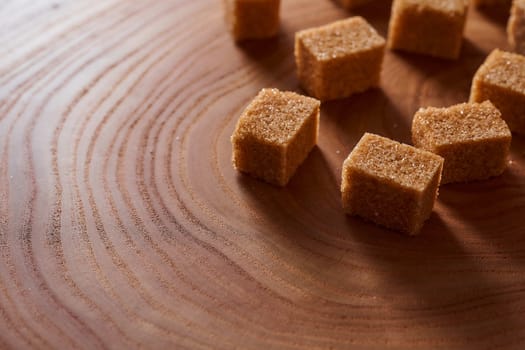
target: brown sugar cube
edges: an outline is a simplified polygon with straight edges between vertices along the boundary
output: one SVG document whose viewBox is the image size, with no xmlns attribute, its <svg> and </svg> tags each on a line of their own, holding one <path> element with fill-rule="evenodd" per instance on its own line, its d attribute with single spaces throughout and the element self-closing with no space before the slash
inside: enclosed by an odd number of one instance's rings
<svg viewBox="0 0 525 350">
<path fill-rule="evenodd" d="M 497 6 L 501 5 L 506 6 L 510 5 L 512 0 L 472 0 L 473 4 L 477 7 L 492 6 Z"/>
<path fill-rule="evenodd" d="M 415 146 L 437 154 L 444 158 L 444 165 L 442 183 L 460 182 L 486 179 L 490 177 L 500 175 L 506 167 L 511 141 L 511 133 L 497 108 L 489 100 L 482 103 L 465 103 L 445 108 L 423 108 L 416 112 L 412 124 L 412 139 Z"/>
<path fill-rule="evenodd" d="M 525 134 L 525 57 L 521 55 L 502 51 L 496 49 L 491 53 L 480 67 L 474 76 L 470 96 L 470 102 L 481 102 L 489 100 L 498 108 L 511 131 L 521 134 Z"/>
<path fill-rule="evenodd" d="M 238 170 L 270 183 L 281 186 L 285 186 L 296 170 L 305 159 L 317 142 L 318 133 L 320 102 L 315 99 L 307 97 L 291 92 L 282 92 L 276 89 L 263 89 L 248 106 L 239 119 L 231 139 L 233 147 L 233 165 Z"/>
<path fill-rule="evenodd" d="M 379 136 L 372 134 L 366 133 L 358 143 L 343 164 L 341 192 L 342 196 L 343 208 L 347 214 L 356 215 L 386 227 L 412 235 L 417 234 L 432 212 L 433 206 L 438 193 L 443 163 L 443 158 L 432 153 Z"/>
<path fill-rule="evenodd" d="M 507 34 L 509 43 L 512 49 L 516 52 L 521 54 L 525 54 L 525 0 L 514 0 L 512 5 L 511 12 L 507 27 Z"/>
<path fill-rule="evenodd" d="M 298 77 L 302 86 L 307 93 L 323 101 L 351 96 L 351 94 L 364 91 L 379 84 L 381 68 L 384 54 L 385 41 L 368 22 L 361 17 L 353 17 L 348 19 L 334 22 L 327 25 L 298 32 L 295 37 L 295 56 Z"/>
<path fill-rule="evenodd" d="M 273 37 L 278 33 L 279 27 L 279 14 L 280 0 L 223 0 L 226 22 L 235 40 L 239 41 L 247 39 L 259 39 Z"/>
<path fill-rule="evenodd" d="M 346 9 L 353 9 L 371 2 L 371 0 L 336 0 Z"/>
<path fill-rule="evenodd" d="M 389 24 L 388 46 L 393 49 L 428 55 L 448 59 L 457 59 L 460 53 L 468 6 L 467 0 L 394 0 L 392 6 L 392 12 Z"/>
</svg>

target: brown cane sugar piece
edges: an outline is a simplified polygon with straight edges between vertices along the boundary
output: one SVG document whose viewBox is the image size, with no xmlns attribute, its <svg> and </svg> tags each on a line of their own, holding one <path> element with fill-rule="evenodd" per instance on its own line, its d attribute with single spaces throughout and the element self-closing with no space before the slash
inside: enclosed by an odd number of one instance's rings
<svg viewBox="0 0 525 350">
<path fill-rule="evenodd" d="M 347 97 L 355 93 L 364 91 L 379 84 L 380 76 L 384 53 L 385 41 L 367 21 L 361 17 L 353 17 L 348 19 L 337 21 L 327 25 L 298 32 L 295 37 L 295 56 L 298 77 L 303 88 L 308 94 L 323 101 Z"/>
<path fill-rule="evenodd" d="M 367 4 L 371 2 L 371 0 L 337 0 L 344 8 L 349 9 L 353 9 L 363 5 Z"/>
<path fill-rule="evenodd" d="M 442 183 L 461 182 L 486 179 L 490 177 L 499 175 L 505 170 L 511 142 L 511 133 L 497 108 L 489 100 L 482 103 L 464 103 L 445 108 L 422 108 L 416 112 L 412 124 L 412 139 L 415 146 L 437 154 L 444 158 L 444 165 Z"/>
<path fill-rule="evenodd" d="M 460 53 L 468 6 L 468 0 L 394 0 L 392 6 L 392 12 L 389 24 L 388 44 L 389 48 L 448 59 L 457 59 Z"/>
<path fill-rule="evenodd" d="M 472 0 L 473 3 L 475 7 L 479 7 L 490 6 L 490 7 L 495 6 L 504 5 L 502 6 L 507 6 L 511 4 L 512 0 Z"/>
<path fill-rule="evenodd" d="M 341 192 L 342 196 L 343 208 L 347 214 L 359 216 L 380 225 L 412 235 L 417 234 L 432 212 L 433 206 L 438 193 L 443 163 L 443 158 L 432 153 L 379 136 L 373 134 L 365 133 L 343 164 Z"/>
<path fill-rule="evenodd" d="M 231 139 L 233 147 L 233 165 L 238 170 L 270 183 L 281 186 L 285 186 L 296 170 L 316 144 L 318 135 L 320 101 L 291 92 L 282 92 L 276 89 L 262 89 L 244 111 L 238 121 Z"/>
<path fill-rule="evenodd" d="M 509 43 L 513 51 L 521 54 L 525 54 L 525 0 L 514 0 L 512 5 L 511 12 L 507 27 L 507 34 Z"/>
<path fill-rule="evenodd" d="M 258 39 L 267 38 L 277 35 L 279 28 L 279 14 L 280 0 L 223 0 L 226 21 L 234 39 L 237 41 L 248 39 Z"/>
<path fill-rule="evenodd" d="M 521 55 L 507 52 L 495 49 L 487 58 L 474 75 L 470 96 L 470 102 L 481 102 L 489 100 L 498 108 L 511 131 L 521 134 L 525 134 L 525 57 Z"/>
</svg>

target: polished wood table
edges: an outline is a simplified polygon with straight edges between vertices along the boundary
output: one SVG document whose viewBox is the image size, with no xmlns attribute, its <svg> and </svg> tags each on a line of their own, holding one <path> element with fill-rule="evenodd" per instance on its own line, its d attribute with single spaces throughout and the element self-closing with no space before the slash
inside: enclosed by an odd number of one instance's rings
<svg viewBox="0 0 525 350">
<path fill-rule="evenodd" d="M 220 0 L 156 0 L 2 0 L 0 8 L 0 348 L 103 349 L 270 349 L 443 349 L 524 348 L 525 337 L 525 139 L 514 136 L 508 170 L 501 176 L 487 181 L 443 186 L 433 214 L 419 237 L 410 238 L 342 214 L 339 189 L 342 162 L 365 130 L 410 143 L 410 118 L 420 106 L 445 106 L 467 100 L 473 74 L 493 47 L 506 48 L 504 11 L 470 11 L 461 58 L 455 62 L 393 52 L 386 53 L 381 88 L 322 105 L 320 142 L 286 188 L 277 188 L 239 174 L 232 168 L 230 136 L 240 112 L 263 86 L 299 91 L 293 56 L 294 32 L 359 13 L 386 36 L 390 4 L 384 0 L 349 14 L 330 0 L 282 0 L 282 30 L 276 39 L 234 45 L 225 28 Z"/>
</svg>

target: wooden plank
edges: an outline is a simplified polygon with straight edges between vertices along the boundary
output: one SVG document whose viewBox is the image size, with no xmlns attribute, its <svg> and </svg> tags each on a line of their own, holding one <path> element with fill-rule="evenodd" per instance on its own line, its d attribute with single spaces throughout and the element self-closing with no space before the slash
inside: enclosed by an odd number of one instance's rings
<svg viewBox="0 0 525 350">
<path fill-rule="evenodd" d="M 352 348 L 521 348 L 524 342 L 525 250 L 524 226 L 525 192 L 525 141 L 515 136 L 509 168 L 501 177 L 470 184 L 442 186 L 436 210 L 418 238 L 408 238 L 342 214 L 339 191 L 341 163 L 366 130 L 409 143 L 411 115 L 421 106 L 445 106 L 467 100 L 472 75 L 493 47 L 506 48 L 505 13 L 470 11 L 462 55 L 457 62 L 387 51 L 381 88 L 322 105 L 320 143 L 286 188 L 279 189 L 238 174 L 231 166 L 230 136 L 239 113 L 263 86 L 298 91 L 293 55 L 293 32 L 356 14 L 366 17 L 385 36 L 390 12 L 388 2 L 381 1 L 350 13 L 328 0 L 282 1 L 282 31 L 276 39 L 235 45 L 226 31 L 219 1 L 147 1 L 5 1 L 0 4 L 0 290 L 0 348 L 216 348 L 343 349 Z"/>
</svg>

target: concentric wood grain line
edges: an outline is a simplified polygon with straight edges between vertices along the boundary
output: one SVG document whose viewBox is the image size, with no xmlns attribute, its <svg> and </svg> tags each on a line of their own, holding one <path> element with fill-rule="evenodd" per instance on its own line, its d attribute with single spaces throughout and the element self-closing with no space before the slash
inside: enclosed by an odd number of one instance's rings
<svg viewBox="0 0 525 350">
<path fill-rule="evenodd" d="M 120 153 L 120 152 L 119 151 L 119 153 Z"/>
<path fill-rule="evenodd" d="M 26 252 L 31 250 L 31 247 L 27 245 L 27 242 L 30 238 L 31 228 L 27 226 L 30 219 L 30 215 L 25 213 L 26 221 L 23 227 L 21 231 L 22 237 L 23 242 L 25 242 L 25 250 Z M 4 161 L 3 163 L 7 164 L 8 149 L 7 145 L 9 145 L 9 136 L 6 140 L 5 147 L 6 150 L 3 157 Z M 8 135 L 10 135 L 16 123 L 16 119 L 10 126 Z M 29 204 L 31 204 L 36 194 L 35 190 L 33 190 L 31 196 L 32 199 L 30 200 Z M 39 317 L 47 320 L 46 323 L 53 324 L 41 313 Z M 4 179 L 7 179 L 7 166 L 1 168 L 6 169 L 3 175 Z M 16 275 L 15 277 L 13 273 L 13 269 L 11 269 L 11 276 L 15 278 L 12 279 L 16 280 Z M 7 190 L 10 188 L 8 182 L 4 188 Z M 62 332 L 62 338 L 69 339 Z M 29 206 L 29 211 L 31 210 L 31 206 Z M 34 179 L 30 180 L 34 183 Z M 9 198 L 8 194 L 5 198 Z M 38 312 L 34 312 L 37 314 L 38 316 Z M 17 115 L 20 116 L 20 114 Z M 21 291 L 23 290 L 19 289 Z"/>
<path fill-rule="evenodd" d="M 11 108 L 18 102 L 23 93 L 28 94 L 28 89 L 31 85 L 40 80 L 53 69 L 55 69 L 56 74 L 60 74 L 61 66 L 63 70 L 68 65 L 63 62 L 67 59 L 73 62 L 82 56 L 82 51 L 77 52 L 82 49 L 89 53 L 89 47 L 86 47 L 85 42 L 95 38 L 99 35 L 94 31 L 84 37 L 80 36 L 80 39 L 69 47 L 66 47 L 66 50 L 61 52 L 61 55 L 55 56 L 51 55 L 51 60 L 45 62 L 44 66 L 38 66 L 37 71 L 26 77 L 24 81 L 20 83 L 11 91 L 6 93 L 11 103 L 5 104 L 7 105 L 2 104 L 2 107 L 6 108 L 5 116 L 9 116 Z M 115 22 L 109 23 L 105 26 L 100 26 L 99 30 L 103 30 L 111 28 L 119 24 L 125 23 L 128 20 L 133 19 L 133 15 L 137 16 L 142 12 L 138 8 L 133 14 L 126 18 L 121 19 Z M 15 98 L 8 95 L 18 93 Z M 81 24 L 76 29 L 78 30 L 83 29 Z M 99 14 L 97 12 L 91 20 L 97 17 Z M 36 54 L 37 62 L 41 59 Z M 50 55 L 46 55 L 46 59 L 49 59 Z M 71 55 L 71 53 L 75 54 L 78 56 Z"/>
<path fill-rule="evenodd" d="M 103 228 L 103 225 L 100 220 L 100 216 L 97 212 L 96 206 L 93 202 L 93 199 L 90 195 L 90 203 L 94 213 L 97 224 L 97 230 L 105 243 L 107 248 L 112 251 L 110 242 Z M 124 75 L 121 81 L 122 82 L 127 75 L 135 68 L 140 65 L 143 61 L 152 54 L 147 54 L 144 58 L 128 70 L 128 74 Z M 93 86 L 97 84 L 97 83 L 104 75 L 111 70 L 107 70 L 99 75 L 97 79 L 92 83 Z M 118 258 L 117 259 L 114 264 L 120 268 L 126 265 Z M 170 28 L 163 33 L 162 32 L 160 37 L 164 37 L 167 34 L 172 34 L 174 28 Z M 136 288 L 140 286 L 137 285 L 137 280 L 132 278 L 132 279 L 135 282 L 131 284 Z M 83 213 L 84 211 L 81 205 L 77 208 L 79 211 L 79 213 Z M 104 277 L 102 277 L 105 285 L 108 285 L 108 280 Z M 106 95 L 106 98 L 101 99 L 101 105 L 107 98 L 111 95 Z M 122 100 L 113 107 L 113 110 L 118 108 L 118 104 L 122 102 Z M 68 110 L 73 110 L 75 103 L 68 108 Z M 86 221 L 81 214 L 80 219 L 82 221 Z M 112 111 L 105 117 L 107 118 L 112 115 Z M 85 237 L 85 241 L 89 243 L 89 238 Z M 126 58 L 129 59 L 133 55 L 127 55 Z M 67 118 L 67 112 L 63 120 L 65 121 Z M 98 273 L 100 277 L 100 270 L 101 269 L 97 268 Z M 86 124 L 89 120 L 89 118 L 85 118 Z M 119 257 L 113 253 L 112 256 L 114 257 Z M 130 276 L 130 271 L 125 273 Z M 164 43 L 167 44 L 167 40 L 164 40 Z M 115 296 L 114 292 L 110 295 Z M 155 52 L 155 50 L 151 50 L 150 52 Z M 78 199 L 76 203 L 80 203 Z M 94 257 L 93 253 L 90 254 Z M 136 54 L 139 51 L 135 51 Z M 120 65 L 123 62 L 119 62 Z M 57 133 L 60 131 L 57 129 Z M 74 161 L 75 165 L 76 163 L 75 159 Z M 95 266 L 97 266 L 95 261 Z M 145 75 L 146 71 L 143 75 Z M 78 145 L 78 143 L 75 144 Z"/>
<path fill-rule="evenodd" d="M 56 229 L 58 228 L 54 227 L 53 229 L 53 226 L 51 232 L 57 232 Z M 51 91 L 53 92 L 49 94 L 50 98 L 56 91 Z M 29 229 L 25 230 L 28 234 L 30 234 L 31 230 Z M 65 336 L 66 335 L 62 334 L 61 338 L 65 338 Z M 31 257 L 32 257 L 32 254 L 29 253 L 28 256 Z M 30 250 L 32 248 L 28 247 L 26 249 Z M 32 154 L 30 151 L 27 153 L 31 155 Z M 27 237 L 27 239 L 28 241 L 30 237 Z M 33 196 L 35 196 L 35 193 L 33 193 Z M 6 143 L 7 144 L 8 144 L 7 140 Z M 62 254 L 58 254 L 59 256 Z M 31 165 L 31 160 L 30 163 Z M 55 231 L 52 230 L 54 229 Z"/>
<path fill-rule="evenodd" d="M 160 225 L 159 228 L 164 234 L 169 231 L 161 224 L 157 221 L 157 225 Z M 130 204 L 130 209 L 133 213 L 133 218 L 137 218 L 140 217 L 136 214 L 136 210 L 134 209 L 132 204 Z M 163 252 L 161 252 L 162 256 L 163 256 L 164 260 L 168 260 L 170 258 Z M 152 213 L 152 218 L 155 219 L 159 215 L 156 213 Z M 137 221 L 137 225 L 142 226 L 143 226 L 143 223 Z M 151 238 L 145 238 L 150 242 L 151 242 Z M 148 108 L 152 106 L 151 102 L 150 104 L 149 102 L 148 107 Z M 145 197 L 146 203 L 150 201 L 146 198 Z M 125 141 L 129 139 L 129 137 L 125 137 Z M 141 232 L 147 232 L 144 228 Z M 118 151 L 119 154 L 123 153 L 123 151 Z M 141 164 L 142 163 L 139 158 L 139 164 Z M 136 125 L 136 123 L 132 122 L 133 125 Z M 173 221 L 174 224 L 177 221 Z M 158 247 L 155 249 L 158 250 Z M 141 149 L 143 148 L 145 147 L 141 147 Z M 148 210 L 152 210 L 151 208 Z M 121 190 L 124 191 L 126 190 Z M 180 245 L 180 240 L 179 243 Z"/>
<path fill-rule="evenodd" d="M 172 236 L 169 234 L 170 230 L 156 218 L 158 217 L 158 213 L 154 209 L 148 205 L 148 209 L 151 213 L 152 216 L 155 220 L 156 224 L 164 235 Z M 145 203 L 151 203 L 151 198 L 145 193 L 143 193 Z M 176 224 L 176 218 L 171 217 L 170 221 L 171 225 Z M 139 159 L 138 164 L 141 164 L 143 159 L 143 155 Z M 143 170 L 138 168 L 139 174 L 143 174 Z M 177 240 L 177 245 L 181 244 L 181 240 Z M 146 145 L 141 146 L 141 149 L 146 149 Z M 166 215 L 166 211 L 164 209 L 162 214 Z M 163 255 L 166 259 L 170 258 L 164 254 Z M 161 126 L 166 122 L 163 120 Z M 145 188 L 144 184 L 142 184 L 141 187 Z M 188 281 L 187 276 L 184 280 Z M 145 134 L 149 128 L 144 131 Z M 194 288 L 199 289 L 196 285 Z M 142 138 L 145 140 L 148 138 Z M 168 217 L 170 216 L 168 212 Z M 195 306 L 198 307 L 198 305 Z"/>
<path fill-rule="evenodd" d="M 209 106 L 213 106 L 213 105 L 216 100 L 211 102 L 204 100 L 202 101 L 197 98 L 197 102 L 192 106 L 189 107 L 188 110 L 193 112 L 196 108 L 193 108 L 198 105 Z M 197 115 L 197 116 L 198 117 L 194 118 L 189 119 L 196 122 L 203 113 L 204 115 L 204 111 L 200 111 Z M 231 231 L 232 231 L 232 228 L 227 226 L 227 224 L 220 222 L 221 225 L 226 226 L 226 230 Z M 184 135 L 188 135 L 190 131 L 186 130 L 183 130 L 185 131 L 180 132 L 180 134 Z M 236 90 L 242 88 L 242 86 L 236 86 L 236 88 L 231 90 Z M 225 97 L 224 96 L 220 96 L 216 99 L 219 100 Z M 185 184 L 185 188 L 192 188 L 188 185 L 190 184 Z M 173 129 L 173 133 L 177 133 L 177 128 Z M 206 209 L 202 207 L 201 206 L 201 210 L 205 211 Z M 184 168 L 182 164 L 180 168 Z M 212 214 L 208 213 L 209 216 L 214 214 Z M 210 107 L 205 108 L 209 110 Z M 169 142 L 169 144 L 174 144 L 171 142 Z M 184 142 L 184 138 L 183 140 L 180 142 Z M 182 156 L 179 158 L 182 159 Z M 216 80 L 219 81 L 221 80 Z M 171 180 L 170 183 L 172 182 Z"/>
<path fill-rule="evenodd" d="M 128 276 L 131 284 L 136 288 L 140 289 L 140 285 L 129 269 L 125 269 L 125 265 L 114 251 L 114 249 L 105 232 L 102 228 L 102 224 L 100 220 L 100 216 L 96 211 L 97 206 L 93 201 L 93 196 L 89 195 L 90 203 L 95 216 L 98 217 L 97 222 L 99 222 L 99 227 L 101 227 L 101 231 L 100 233 L 108 249 L 114 253 L 111 255 L 117 259 L 116 265 L 123 269 L 124 273 Z M 96 135 L 99 135 L 102 127 L 108 119 L 112 116 L 114 111 L 117 110 L 123 99 L 120 99 L 112 108 L 110 112 L 106 116 L 101 124 L 97 127 Z M 145 71 L 141 73 L 141 78 L 129 89 L 134 89 L 140 81 L 155 65 L 155 63 L 149 66 Z M 156 61 L 162 61 L 166 56 L 172 52 L 175 46 L 174 46 L 169 48 L 171 49 L 159 57 L 156 57 Z M 96 138 L 91 138 L 91 147 L 88 147 L 88 160 L 92 155 L 93 146 L 96 141 Z M 146 297 L 144 301 L 154 304 L 154 299 Z M 127 235 L 126 229 L 122 229 L 122 234 Z M 88 172 L 85 176 L 86 180 L 90 178 Z M 140 65 L 144 59 L 149 58 L 149 55 L 139 62 Z M 118 215 L 114 214 L 115 218 L 119 221 Z M 135 250 L 135 246 L 131 246 L 131 250 Z M 122 227 L 121 222 L 118 226 Z M 155 53 L 155 50 L 150 51 Z M 126 240 L 132 241 L 129 238 Z M 172 34 L 169 31 L 168 34 Z"/>
<path fill-rule="evenodd" d="M 54 58 L 56 54 L 68 48 L 66 44 L 71 44 L 69 40 L 74 39 L 85 43 L 86 37 L 89 38 L 96 30 L 99 34 L 100 26 L 97 30 L 98 25 L 96 20 L 107 19 L 112 19 L 111 11 L 117 11 L 122 7 L 122 3 L 116 3 L 111 6 L 107 6 L 101 9 L 96 8 L 93 13 L 88 11 L 85 13 L 86 17 L 77 22 L 69 23 L 63 19 L 73 19 L 67 12 L 63 17 L 57 19 L 52 25 L 48 26 L 43 30 L 32 25 L 30 28 L 34 28 L 36 32 L 27 34 L 28 37 L 10 37 L 9 42 L 17 43 L 30 41 L 31 39 L 40 37 L 38 34 L 42 35 L 49 31 L 53 34 L 40 42 L 28 46 L 31 50 L 18 57 L 12 62 L 8 61 L 1 69 L 0 80 L 2 84 L 16 76 L 26 74 L 31 71 L 34 67 L 42 67 L 35 63 L 43 63 L 50 59 Z M 84 12 L 84 8 L 77 8 L 78 11 Z M 53 63 L 47 63 L 43 67 L 48 67 Z M 92 4 L 85 7 L 89 9 L 93 8 Z M 7 57 L 11 59 L 12 57 L 6 52 Z M 56 32 L 50 30 L 54 28 Z"/>
<path fill-rule="evenodd" d="M 201 104 L 206 105 L 213 105 L 213 103 L 210 104 L 206 102 Z M 189 110 L 192 110 L 192 108 L 189 108 Z M 169 144 L 172 144 L 172 142 L 169 142 Z M 183 133 L 181 134 L 185 134 L 187 133 Z"/>
<path fill-rule="evenodd" d="M 123 101 L 121 100 L 111 109 L 113 110 L 117 109 L 118 105 Z M 106 119 L 110 117 L 112 113 L 109 113 L 106 117 Z M 120 262 L 117 263 L 118 266 L 122 266 L 123 264 Z M 93 205 L 95 204 L 93 202 L 91 203 L 93 207 L 94 208 L 96 208 L 97 207 Z M 109 241 L 108 242 L 106 237 L 105 242 L 108 244 L 110 244 Z M 89 175 L 86 175 L 86 178 L 89 178 Z M 91 197 L 90 195 L 90 199 L 92 202 L 92 195 Z M 99 227 L 101 227 L 101 225 L 103 224 L 99 223 Z M 146 74 L 142 74 L 143 77 Z M 98 135 L 99 133 L 100 132 L 95 133 Z M 146 72 L 144 73 L 147 73 L 147 69 Z M 134 286 L 137 287 L 136 285 Z M 95 210 L 97 209 L 93 209 Z M 136 280 L 135 283 L 136 284 Z M 89 155 L 88 156 L 89 158 Z"/>
</svg>

